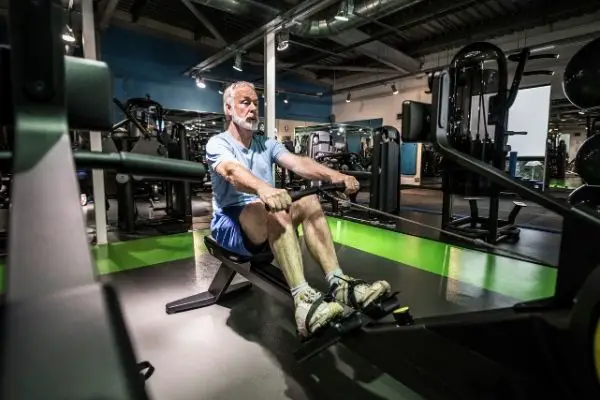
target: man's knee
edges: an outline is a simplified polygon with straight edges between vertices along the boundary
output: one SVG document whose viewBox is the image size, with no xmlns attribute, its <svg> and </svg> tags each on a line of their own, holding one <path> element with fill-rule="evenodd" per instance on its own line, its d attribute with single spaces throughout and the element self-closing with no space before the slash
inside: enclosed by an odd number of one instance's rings
<svg viewBox="0 0 600 400">
<path fill-rule="evenodd" d="M 300 219 L 302 220 L 313 217 L 323 214 L 322 208 L 319 200 L 317 195 L 310 195 L 312 196 L 307 196 L 295 202 L 293 211 L 295 220 Z"/>
<path fill-rule="evenodd" d="M 268 213 L 267 219 L 269 231 L 273 231 L 282 232 L 292 226 L 292 218 L 289 212 L 285 211 L 274 212 Z"/>
</svg>

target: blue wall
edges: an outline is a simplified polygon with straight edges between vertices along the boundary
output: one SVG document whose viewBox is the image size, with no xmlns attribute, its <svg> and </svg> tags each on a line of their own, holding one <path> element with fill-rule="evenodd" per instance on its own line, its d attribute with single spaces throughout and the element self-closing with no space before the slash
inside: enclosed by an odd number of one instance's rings
<svg viewBox="0 0 600 400">
<path fill-rule="evenodd" d="M 101 59 L 109 65 L 114 77 L 114 92 L 116 97 L 123 101 L 133 97 L 143 97 L 147 94 L 167 108 L 184 109 L 211 112 L 222 112 L 222 96 L 218 92 L 220 83 L 208 82 L 205 89 L 198 89 L 193 80 L 182 75 L 186 70 L 206 57 L 200 49 L 177 42 L 115 27 L 111 27 L 102 33 L 100 40 Z M 331 95 L 322 98 L 302 96 L 290 94 L 288 96 L 289 104 L 284 104 L 282 95 L 277 97 L 276 117 L 282 119 L 291 119 L 322 122 L 328 121 L 332 108 Z M 241 79 L 250 80 L 257 78 L 260 71 L 248 71 L 248 66 L 244 67 L 246 71 L 240 72 L 233 70 L 229 61 L 216 68 L 210 74 L 233 80 Z M 292 80 L 277 82 L 277 88 L 310 92 L 323 92 L 326 88 Z M 261 101 L 261 115 L 264 110 Z"/>
</svg>

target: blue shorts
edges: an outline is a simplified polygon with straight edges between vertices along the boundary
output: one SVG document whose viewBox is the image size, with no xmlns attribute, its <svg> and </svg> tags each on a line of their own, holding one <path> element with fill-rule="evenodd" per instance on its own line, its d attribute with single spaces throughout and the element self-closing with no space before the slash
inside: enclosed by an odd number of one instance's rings
<svg viewBox="0 0 600 400">
<path fill-rule="evenodd" d="M 211 235 L 220 246 L 234 253 L 246 256 L 250 256 L 268 250 L 268 242 L 256 245 L 252 243 L 244 232 L 239 222 L 239 216 L 246 205 L 226 207 L 215 213 L 211 221 Z"/>
</svg>

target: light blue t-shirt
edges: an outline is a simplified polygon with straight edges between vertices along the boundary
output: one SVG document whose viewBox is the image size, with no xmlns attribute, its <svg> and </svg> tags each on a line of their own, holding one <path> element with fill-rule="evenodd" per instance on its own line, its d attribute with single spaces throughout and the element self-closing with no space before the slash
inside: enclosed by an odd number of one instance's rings
<svg viewBox="0 0 600 400">
<path fill-rule="evenodd" d="M 250 147 L 247 148 L 237 141 L 226 131 L 210 138 L 206 146 L 207 159 L 211 176 L 213 195 L 213 212 L 215 213 L 226 207 L 245 205 L 257 199 L 256 195 L 239 192 L 228 182 L 215 171 L 218 165 L 224 161 L 236 160 L 246 167 L 258 178 L 274 186 L 272 168 L 274 163 L 284 154 L 289 152 L 280 142 L 260 135 L 254 135 Z"/>
</svg>

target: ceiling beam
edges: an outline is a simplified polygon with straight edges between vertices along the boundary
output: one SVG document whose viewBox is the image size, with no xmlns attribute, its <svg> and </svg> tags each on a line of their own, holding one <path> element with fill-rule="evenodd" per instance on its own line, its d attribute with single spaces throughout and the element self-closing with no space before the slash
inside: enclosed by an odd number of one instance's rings
<svg viewBox="0 0 600 400">
<path fill-rule="evenodd" d="M 182 2 L 199 21 L 208 29 L 215 38 L 225 46 L 227 42 L 217 29 L 194 4 L 191 3 L 190 0 L 181 0 Z"/>
<path fill-rule="evenodd" d="M 420 56 L 452 48 L 460 47 L 470 43 L 482 40 L 486 40 L 516 31 L 551 24 L 555 22 L 578 16 L 590 11 L 600 9 L 600 3 L 596 0 L 574 0 L 573 7 L 565 9 L 563 2 L 551 2 L 543 8 L 532 8 L 519 11 L 517 15 L 512 15 L 501 18 L 496 17 L 480 21 L 476 26 L 470 26 L 452 33 L 444 33 L 418 42 L 408 46 L 402 47 L 404 51 L 414 56 Z M 507 24 L 507 19 L 511 21 Z"/>
<path fill-rule="evenodd" d="M 245 36 L 236 42 L 227 46 L 226 48 L 195 65 L 187 70 L 184 74 L 189 75 L 195 70 L 202 71 L 212 69 L 229 59 L 237 52 L 243 51 L 259 43 L 263 38 L 264 34 L 268 31 L 276 30 L 280 28 L 287 22 L 294 19 L 304 19 L 337 2 L 339 0 L 304 0 L 303 2 L 270 21 L 250 34 Z"/>
</svg>

